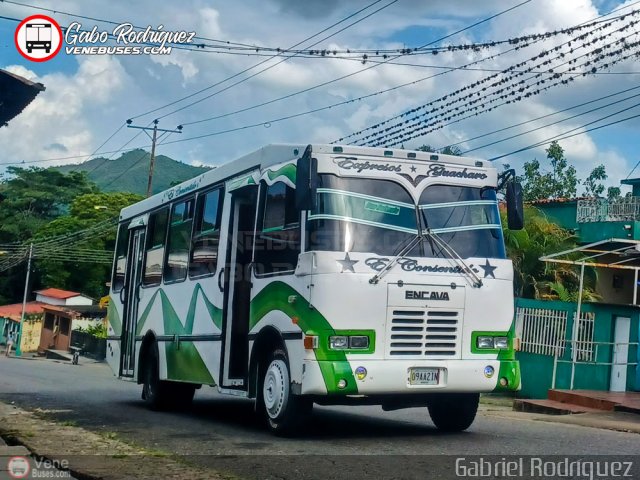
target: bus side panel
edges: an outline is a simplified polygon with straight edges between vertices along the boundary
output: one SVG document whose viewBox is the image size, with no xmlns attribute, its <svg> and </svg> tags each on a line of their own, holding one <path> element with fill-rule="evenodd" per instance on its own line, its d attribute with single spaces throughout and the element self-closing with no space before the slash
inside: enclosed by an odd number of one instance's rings
<svg viewBox="0 0 640 480">
<path fill-rule="evenodd" d="M 117 294 L 111 292 L 107 312 L 108 322 L 106 360 L 113 372 L 115 376 L 119 376 L 120 368 L 121 353 L 120 344 L 120 336 L 122 332 L 122 305 L 119 300 Z"/>
<path fill-rule="evenodd" d="M 308 354 L 302 346 L 302 335 L 303 331 L 298 323 L 300 319 L 298 313 L 304 310 L 308 303 L 310 276 L 283 275 L 260 278 L 253 277 L 252 298 L 250 309 L 250 335 L 257 334 L 268 326 L 275 328 L 284 337 L 289 359 L 291 379 L 293 383 L 302 384 L 303 368 L 304 360 Z"/>
<path fill-rule="evenodd" d="M 217 288 L 214 277 L 209 277 L 198 281 L 191 280 L 159 287 L 143 289 L 140 305 L 140 316 L 138 320 L 138 337 L 143 337 L 149 330 L 153 331 L 157 339 L 160 359 L 160 379 L 212 385 L 216 383 L 217 372 L 219 372 L 221 308 L 212 301 L 213 296 L 210 292 Z"/>
</svg>

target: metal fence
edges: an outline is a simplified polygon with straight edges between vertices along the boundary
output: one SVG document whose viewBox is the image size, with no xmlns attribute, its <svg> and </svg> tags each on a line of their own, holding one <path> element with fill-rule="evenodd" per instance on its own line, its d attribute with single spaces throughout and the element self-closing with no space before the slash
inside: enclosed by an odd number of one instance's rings
<svg viewBox="0 0 640 480">
<path fill-rule="evenodd" d="M 573 337 L 575 340 L 575 353 L 577 361 L 586 362 L 591 362 L 594 358 L 594 341 L 593 343 L 594 332 L 595 314 L 592 312 L 586 312 L 582 311 L 579 320 L 575 323 L 576 313 L 574 313 L 574 326 Z"/>
<path fill-rule="evenodd" d="M 568 312 L 564 310 L 518 307 L 516 313 L 516 331 L 521 340 L 520 346 L 520 350 L 526 352 L 544 355 L 555 356 L 561 356 L 564 354 Z M 593 326 L 590 331 L 593 333 Z"/>
<path fill-rule="evenodd" d="M 609 221 L 632 221 L 640 219 L 640 197 L 625 197 L 610 201 L 605 199 L 595 199 L 581 200 L 577 201 L 576 220 L 579 223 Z"/>
</svg>

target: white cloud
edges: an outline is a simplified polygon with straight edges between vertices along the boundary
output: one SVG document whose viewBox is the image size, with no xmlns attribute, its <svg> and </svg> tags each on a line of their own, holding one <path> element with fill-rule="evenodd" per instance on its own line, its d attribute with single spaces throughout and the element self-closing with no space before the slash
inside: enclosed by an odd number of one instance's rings
<svg viewBox="0 0 640 480">
<path fill-rule="evenodd" d="M 80 58 L 77 71 L 71 75 L 60 73 L 47 74 L 40 77 L 20 66 L 8 66 L 7 70 L 42 82 L 46 88 L 21 114 L 10 122 L 8 127 L 0 129 L 0 142 L 3 146 L 3 159 L 17 161 L 51 157 L 50 147 L 53 143 L 59 145 L 58 150 L 64 150 L 66 156 L 90 153 L 100 139 L 96 134 L 97 125 L 88 123 L 85 117 L 91 112 L 104 107 L 117 93 L 121 91 L 128 80 L 125 73 L 117 59 L 104 56 Z"/>
<path fill-rule="evenodd" d="M 160 145 L 160 153 L 194 164 L 219 164 L 270 142 L 329 142 L 432 100 L 483 77 L 489 72 L 457 70 L 443 75 L 441 69 L 386 65 L 355 73 L 373 64 L 333 59 L 306 59 L 294 58 L 221 93 L 215 92 L 266 67 L 270 62 L 226 82 L 228 78 L 264 60 L 256 57 L 175 50 L 169 57 L 78 57 L 77 67 L 58 71 L 53 67 L 44 70 L 26 63 L 11 67 L 15 73 L 44 82 L 47 88 L 9 128 L 0 128 L 0 142 L 3 146 L 2 162 L 92 153 L 125 119 L 220 83 L 199 95 L 134 121 L 143 124 L 207 95 L 211 98 L 160 120 L 167 129 L 184 122 L 184 132 L 169 141 L 238 128 L 352 99 L 426 77 L 435 77 L 389 93 L 287 121 L 183 143 Z M 213 8 L 201 0 L 185 0 L 179 4 L 143 1 L 125 4 L 56 0 L 55 9 L 86 13 L 88 4 L 94 17 L 133 22 L 140 26 L 164 24 L 165 30 L 194 30 L 209 43 L 220 40 L 287 48 L 369 3 L 365 0 L 351 2 L 274 0 L 218 3 Z M 436 0 L 428 2 L 399 2 L 322 43 L 313 48 L 395 48 L 424 44 L 520 2 L 516 1 Z M 439 148 L 632 86 L 638 80 L 632 76 L 601 76 L 584 79 L 496 111 L 456 123 L 406 143 L 407 147 L 428 143 Z M 537 0 L 445 41 L 449 44 L 495 40 L 572 25 L 597 17 L 601 0 Z M 611 179 L 625 177 L 630 147 L 614 145 L 605 138 L 587 134 L 560 142 L 583 176 L 600 161 L 606 160 Z M 598 112 L 472 152 L 474 156 L 490 158 L 557 135 L 594 119 Z M 476 53 L 468 51 L 431 55 L 410 55 L 396 60 L 405 63 L 454 67 L 496 54 L 497 49 Z M 479 63 L 480 68 L 505 68 L 561 41 L 555 39 Z M 242 109 L 350 74 L 349 78 L 269 105 L 212 121 L 189 125 L 189 122 Z M 463 148 L 472 148 L 575 113 L 569 113 L 462 144 Z M 511 156 L 509 162 L 516 166 L 533 157 L 544 158 L 544 146 Z M 103 150 L 118 148 L 134 135 L 125 128 Z M 128 146 L 144 146 L 149 141 L 142 135 Z M 11 7 L 10 14 L 23 14 L 17 7 Z M 57 143 L 67 150 L 51 150 Z"/>
</svg>

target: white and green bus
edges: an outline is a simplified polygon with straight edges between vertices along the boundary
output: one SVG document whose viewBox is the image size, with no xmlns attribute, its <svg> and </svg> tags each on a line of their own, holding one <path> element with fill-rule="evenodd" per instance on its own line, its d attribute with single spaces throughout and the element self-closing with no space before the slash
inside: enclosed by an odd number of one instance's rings
<svg viewBox="0 0 640 480">
<path fill-rule="evenodd" d="M 381 405 L 384 410 L 426 406 L 437 428 L 453 431 L 466 429 L 474 421 L 480 392 L 513 391 L 520 387 L 519 365 L 514 356 L 513 267 L 506 257 L 496 191 L 506 184 L 509 226 L 517 229 L 522 221 L 521 187 L 483 160 L 413 151 L 333 145 L 270 145 L 124 209 L 121 213 L 110 294 L 107 358 L 117 377 L 142 384 L 142 397 L 153 410 L 188 403 L 201 385 L 215 386 L 220 393 L 255 399 L 256 409 L 274 432 L 290 432 L 311 414 L 312 405 Z"/>
</svg>

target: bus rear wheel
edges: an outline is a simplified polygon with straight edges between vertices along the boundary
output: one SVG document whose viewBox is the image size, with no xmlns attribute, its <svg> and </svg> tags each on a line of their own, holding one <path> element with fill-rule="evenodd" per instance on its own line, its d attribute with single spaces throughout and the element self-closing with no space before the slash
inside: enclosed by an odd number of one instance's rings
<svg viewBox="0 0 640 480">
<path fill-rule="evenodd" d="M 453 394 L 436 394 L 430 402 L 428 406 L 429 413 L 433 422 L 439 430 L 449 432 L 458 432 L 463 431 L 470 427 L 474 420 L 477 412 L 479 400 L 479 394 L 475 393 L 457 393 Z"/>
<path fill-rule="evenodd" d="M 261 370 L 261 379 L 258 390 L 258 404 L 270 430 L 277 435 L 292 435 L 298 432 L 310 416 L 313 404 L 309 399 L 292 393 L 291 388 L 291 380 L 288 359 L 286 354 L 283 350 L 277 349 L 270 355 Z"/>
<path fill-rule="evenodd" d="M 159 379 L 159 366 L 157 345 L 154 345 L 149 351 L 144 372 L 142 398 L 151 410 L 163 410 L 184 408 L 191 404 L 195 393 L 196 385 L 181 382 L 163 381 Z"/>
</svg>

